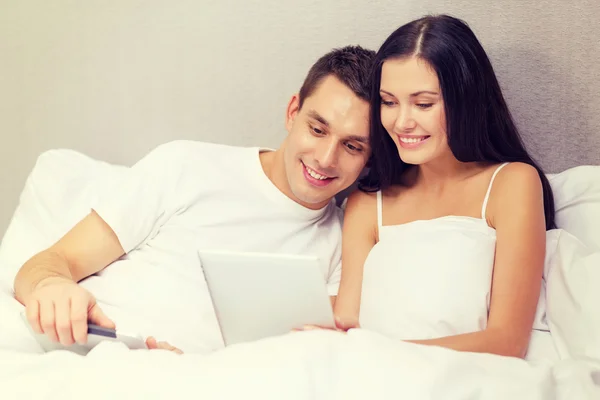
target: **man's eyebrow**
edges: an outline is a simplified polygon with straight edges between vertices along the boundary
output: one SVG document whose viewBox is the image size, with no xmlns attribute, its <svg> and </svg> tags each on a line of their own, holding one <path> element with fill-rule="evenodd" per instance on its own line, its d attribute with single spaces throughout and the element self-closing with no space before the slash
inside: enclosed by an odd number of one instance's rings
<svg viewBox="0 0 600 400">
<path fill-rule="evenodd" d="M 422 94 L 439 95 L 439 93 L 434 91 L 424 90 L 410 94 L 412 95 L 409 96 L 414 97 L 418 96 Z M 384 93 L 390 96 L 395 97 L 392 93 L 389 92 L 382 89 L 380 89 L 380 92 Z"/>
<path fill-rule="evenodd" d="M 369 144 L 369 138 L 364 136 L 356 135 L 351 135 L 347 137 L 348 140 L 352 140 L 365 144 Z"/>
<path fill-rule="evenodd" d="M 329 124 L 327 120 L 320 115 L 320 114 L 313 110 L 311 110 L 308 112 L 308 116 L 311 118 L 316 120 L 322 124 L 327 127 L 329 127 Z"/>
<path fill-rule="evenodd" d="M 320 114 L 313 110 L 309 110 L 307 114 L 311 118 L 316 120 L 322 124 L 327 127 L 331 126 L 330 125 L 325 118 L 323 118 Z M 367 136 L 355 135 L 350 135 L 345 138 L 347 140 L 352 140 L 365 144 L 369 144 L 369 137 Z"/>
</svg>

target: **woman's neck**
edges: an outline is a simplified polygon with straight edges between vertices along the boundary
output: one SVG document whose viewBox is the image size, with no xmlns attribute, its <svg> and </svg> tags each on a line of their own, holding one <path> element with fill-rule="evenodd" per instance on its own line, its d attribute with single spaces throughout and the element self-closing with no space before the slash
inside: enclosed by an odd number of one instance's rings
<svg viewBox="0 0 600 400">
<path fill-rule="evenodd" d="M 456 159 L 451 152 L 445 157 L 441 157 L 424 164 L 416 166 L 413 177 L 413 183 L 436 191 L 441 191 L 449 185 L 453 185 L 470 177 L 480 171 L 482 167 L 479 163 L 473 162 L 462 162 Z"/>
</svg>

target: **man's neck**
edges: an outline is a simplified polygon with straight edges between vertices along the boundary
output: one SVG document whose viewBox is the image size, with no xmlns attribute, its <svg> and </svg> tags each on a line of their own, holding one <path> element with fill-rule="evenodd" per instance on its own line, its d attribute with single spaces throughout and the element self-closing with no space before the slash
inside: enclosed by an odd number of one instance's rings
<svg viewBox="0 0 600 400">
<path fill-rule="evenodd" d="M 283 156 L 284 150 L 283 146 L 274 151 L 261 151 L 259 154 L 259 158 L 263 171 L 267 177 L 276 188 L 286 196 L 300 205 L 308 209 L 317 210 L 322 208 L 327 205 L 327 203 L 315 207 L 315 204 L 308 204 L 301 201 L 294 195 L 291 189 L 286 175 L 285 164 Z"/>
<path fill-rule="evenodd" d="M 276 159 L 280 155 L 278 150 L 273 151 L 265 150 L 261 150 L 259 153 L 259 158 L 262 169 L 264 173 L 267 177 L 277 188 L 281 190 L 279 186 L 273 176 L 273 171 L 278 168 L 273 167 L 277 164 Z"/>
</svg>

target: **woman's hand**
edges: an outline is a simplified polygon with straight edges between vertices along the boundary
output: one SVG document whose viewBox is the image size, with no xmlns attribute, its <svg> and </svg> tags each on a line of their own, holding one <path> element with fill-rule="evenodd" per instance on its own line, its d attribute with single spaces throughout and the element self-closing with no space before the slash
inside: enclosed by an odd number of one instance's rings
<svg viewBox="0 0 600 400">
<path fill-rule="evenodd" d="M 149 336 L 146 340 L 146 344 L 150 350 L 151 349 L 166 350 L 171 351 L 177 354 L 183 354 L 183 352 L 179 349 L 171 345 L 167 342 L 163 341 L 158 341 L 153 337 Z"/>
</svg>

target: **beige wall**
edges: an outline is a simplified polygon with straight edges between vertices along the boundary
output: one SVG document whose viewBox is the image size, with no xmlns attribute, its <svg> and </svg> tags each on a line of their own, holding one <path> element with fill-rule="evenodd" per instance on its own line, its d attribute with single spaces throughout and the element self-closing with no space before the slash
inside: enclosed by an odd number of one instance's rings
<svg viewBox="0 0 600 400">
<path fill-rule="evenodd" d="M 530 143 L 549 169 L 560 170 L 578 163 L 585 156 L 571 150 L 575 140 L 600 154 L 600 86 L 598 77 L 600 1 L 576 1 L 574 6 L 560 0 L 534 2 L 540 6 L 523 5 L 524 1 L 435 1 L 419 0 L 359 1 L 243 0 L 231 1 L 179 0 L 175 1 L 101 0 L 0 0 L 0 231 L 1 236 L 16 205 L 22 185 L 38 154 L 48 148 L 69 147 L 111 162 L 130 164 L 157 144 L 180 137 L 236 144 L 277 146 L 284 136 L 283 119 L 287 99 L 298 87 L 311 62 L 331 48 L 355 42 L 375 49 L 395 27 L 427 12 L 449 12 L 467 20 L 479 36 L 493 60 L 515 114 Z"/>
</svg>

